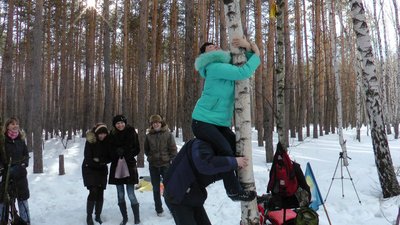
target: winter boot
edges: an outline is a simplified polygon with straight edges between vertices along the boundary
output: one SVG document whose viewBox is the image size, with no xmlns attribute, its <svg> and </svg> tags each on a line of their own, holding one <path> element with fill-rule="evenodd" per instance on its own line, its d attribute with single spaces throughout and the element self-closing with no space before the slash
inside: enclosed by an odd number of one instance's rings
<svg viewBox="0 0 400 225">
<path fill-rule="evenodd" d="M 118 203 L 123 219 L 121 223 L 119 224 L 122 225 L 126 225 L 128 220 L 127 212 L 126 203 L 124 202 L 120 203 Z"/>
<path fill-rule="evenodd" d="M 140 220 L 139 209 L 139 204 L 134 204 L 132 205 L 131 206 L 133 211 L 134 217 L 134 224 L 140 224 Z"/>
<path fill-rule="evenodd" d="M 99 200 L 101 201 L 96 201 L 95 208 L 95 221 L 99 223 L 100 224 L 102 224 L 103 223 L 100 216 L 102 211 L 103 205 L 103 200 Z"/>
<path fill-rule="evenodd" d="M 87 216 L 86 221 L 87 221 L 87 225 L 94 225 L 94 223 L 92 217 L 94 206 L 95 202 L 94 204 L 94 201 L 89 201 L 88 199 L 87 203 L 87 207 L 86 208 L 87 212 Z"/>
<path fill-rule="evenodd" d="M 243 190 L 238 193 L 230 194 L 228 194 L 228 198 L 229 197 L 234 201 L 252 201 L 256 196 L 256 192 L 254 191 L 245 191 Z"/>
</svg>

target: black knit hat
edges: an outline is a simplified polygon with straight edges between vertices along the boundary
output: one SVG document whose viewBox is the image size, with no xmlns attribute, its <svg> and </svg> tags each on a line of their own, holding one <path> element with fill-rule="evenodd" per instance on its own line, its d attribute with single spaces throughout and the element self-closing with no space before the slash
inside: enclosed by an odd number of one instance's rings
<svg viewBox="0 0 400 225">
<path fill-rule="evenodd" d="M 123 123 L 127 124 L 127 120 L 125 116 L 123 115 L 116 115 L 115 117 L 114 115 L 113 121 L 113 123 L 112 121 L 114 128 L 116 124 L 116 123 L 121 122 L 125 122 Z"/>
</svg>

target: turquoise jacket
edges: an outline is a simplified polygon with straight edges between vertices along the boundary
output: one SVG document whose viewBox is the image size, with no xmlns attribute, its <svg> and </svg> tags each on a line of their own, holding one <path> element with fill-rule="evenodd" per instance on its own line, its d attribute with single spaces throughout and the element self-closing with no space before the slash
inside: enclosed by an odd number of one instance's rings
<svg viewBox="0 0 400 225">
<path fill-rule="evenodd" d="M 248 60 L 243 66 L 236 66 L 231 64 L 231 57 L 230 52 L 219 50 L 200 54 L 195 61 L 195 68 L 205 80 L 201 97 L 198 100 L 192 114 L 192 118 L 196 120 L 220 126 L 229 127 L 233 116 L 234 106 L 235 80 L 243 80 L 252 76 L 257 68 L 260 64 L 260 57 L 250 52 L 245 53 Z"/>
</svg>

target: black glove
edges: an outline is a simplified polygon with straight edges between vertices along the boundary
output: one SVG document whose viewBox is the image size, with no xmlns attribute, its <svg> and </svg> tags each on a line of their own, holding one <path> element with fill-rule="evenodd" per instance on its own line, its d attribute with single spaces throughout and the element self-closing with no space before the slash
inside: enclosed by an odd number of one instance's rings
<svg viewBox="0 0 400 225">
<path fill-rule="evenodd" d="M 120 147 L 118 148 L 117 148 L 116 152 L 117 150 L 117 155 L 120 157 L 122 157 L 124 153 L 124 149 Z"/>
</svg>

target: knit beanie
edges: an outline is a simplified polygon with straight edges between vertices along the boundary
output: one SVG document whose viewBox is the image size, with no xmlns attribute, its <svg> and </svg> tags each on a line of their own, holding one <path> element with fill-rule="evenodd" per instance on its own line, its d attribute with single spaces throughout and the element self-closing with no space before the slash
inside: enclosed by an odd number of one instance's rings
<svg viewBox="0 0 400 225">
<path fill-rule="evenodd" d="M 114 115 L 113 121 L 113 123 L 112 121 L 114 128 L 116 124 L 116 123 L 121 122 L 125 122 L 123 123 L 127 124 L 127 120 L 125 116 L 123 115 L 116 115 L 115 117 Z"/>
<path fill-rule="evenodd" d="M 150 124 L 152 124 L 158 122 L 162 123 L 162 119 L 160 115 L 151 115 L 149 119 Z"/>
<path fill-rule="evenodd" d="M 98 123 L 100 124 L 97 124 L 95 130 L 95 134 L 98 135 L 102 133 L 108 134 L 108 130 L 106 125 L 102 123 Z"/>
</svg>

